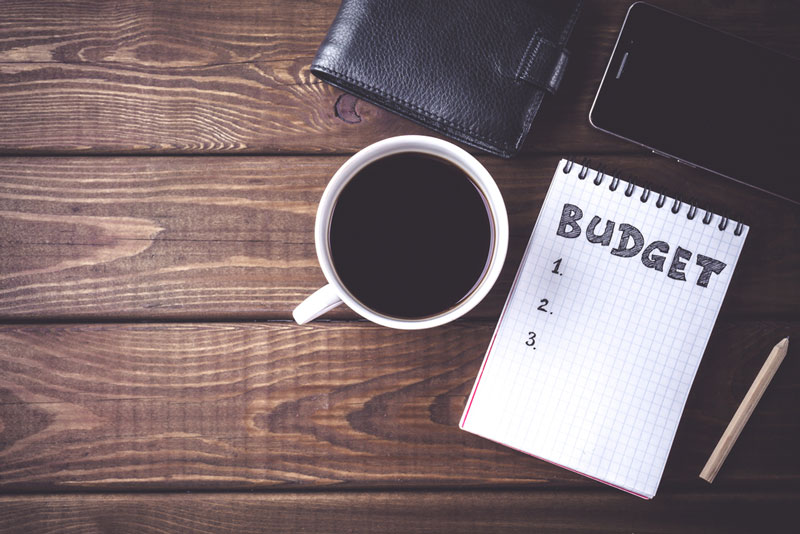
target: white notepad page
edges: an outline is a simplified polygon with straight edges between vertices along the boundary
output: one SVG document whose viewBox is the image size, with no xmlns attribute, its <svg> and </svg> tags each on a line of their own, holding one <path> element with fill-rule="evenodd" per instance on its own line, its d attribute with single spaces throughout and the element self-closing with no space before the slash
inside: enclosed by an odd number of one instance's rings
<svg viewBox="0 0 800 534">
<path fill-rule="evenodd" d="M 649 499 L 656 493 L 688 394 L 715 322 L 749 228 L 666 197 L 562 159 L 556 171 L 513 286 L 463 414 L 460 428 Z M 629 239 L 619 248 L 623 223 L 635 228 L 643 238 L 641 251 L 629 257 L 612 254 L 614 248 L 634 249 L 617 254 L 629 255 L 637 248 L 634 231 L 627 227 Z M 587 240 L 587 230 L 595 215 L 601 218 L 593 228 L 594 242 Z M 608 220 L 615 221 L 610 241 L 602 239 Z M 643 262 L 643 253 L 654 240 L 663 242 L 653 247 Z"/>
</svg>

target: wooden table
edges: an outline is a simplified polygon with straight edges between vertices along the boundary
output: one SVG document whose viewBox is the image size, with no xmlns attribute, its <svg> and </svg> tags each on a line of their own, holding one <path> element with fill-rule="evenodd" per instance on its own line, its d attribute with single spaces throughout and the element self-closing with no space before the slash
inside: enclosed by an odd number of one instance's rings
<svg viewBox="0 0 800 534">
<path fill-rule="evenodd" d="M 769 351 L 781 337 L 800 333 L 800 209 L 722 178 L 675 164 L 590 128 L 587 113 L 629 2 L 587 2 L 571 43 L 571 63 L 558 95 L 547 100 L 520 157 L 508 161 L 479 154 L 499 184 L 508 204 L 512 237 L 504 274 L 484 303 L 455 324 L 421 332 L 396 332 L 366 323 L 344 307 L 302 328 L 291 321 L 291 309 L 324 281 L 315 256 L 312 233 L 316 204 L 328 179 L 349 155 L 371 142 L 397 134 L 431 132 L 333 89 L 310 75 L 308 66 L 339 4 L 331 0 L 43 2 L 0 1 L 0 517 L 2 532 L 420 532 L 632 531 L 637 532 L 772 532 L 796 529 L 800 496 L 800 360 L 792 349 L 713 486 L 698 479 L 698 473 Z M 649 503 L 459 430 L 456 425 L 555 167 L 561 155 L 583 158 L 640 176 L 647 184 L 744 219 L 753 226 L 685 410 L 657 498 Z M 800 56 L 800 3 L 662 0 L 662 6 L 792 55 Z M 786 179 L 798 179 L 800 159 Z"/>
</svg>

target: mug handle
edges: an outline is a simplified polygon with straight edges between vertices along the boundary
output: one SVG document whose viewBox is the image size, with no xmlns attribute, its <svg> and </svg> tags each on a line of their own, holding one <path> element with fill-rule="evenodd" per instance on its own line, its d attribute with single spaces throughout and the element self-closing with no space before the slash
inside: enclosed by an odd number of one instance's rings
<svg viewBox="0 0 800 534">
<path fill-rule="evenodd" d="M 316 291 L 308 297 L 299 305 L 293 310 L 293 317 L 298 324 L 305 324 L 315 319 L 321 315 L 343 303 L 335 289 L 331 284 L 327 284 Z"/>
</svg>

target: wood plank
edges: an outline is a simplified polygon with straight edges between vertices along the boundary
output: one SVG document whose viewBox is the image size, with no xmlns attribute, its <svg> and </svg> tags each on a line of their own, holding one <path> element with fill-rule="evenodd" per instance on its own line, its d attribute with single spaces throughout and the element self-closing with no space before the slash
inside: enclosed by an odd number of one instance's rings
<svg viewBox="0 0 800 534">
<path fill-rule="evenodd" d="M 0 158 L 0 321 L 176 319 L 185 320 L 288 319 L 293 308 L 324 281 L 316 259 L 312 236 L 316 206 L 327 181 L 346 158 L 335 157 L 227 158 L 158 157 L 89 158 Z M 659 190 L 691 196 L 698 204 L 714 206 L 753 225 L 723 309 L 724 313 L 797 317 L 800 286 L 796 273 L 800 258 L 796 229 L 800 226 L 800 210 L 744 186 L 651 156 L 607 156 L 596 162 L 637 174 Z M 501 188 L 509 209 L 512 240 L 505 270 L 490 297 L 468 317 L 483 319 L 497 318 L 559 158 L 555 156 L 525 156 L 511 161 L 481 157 Z M 356 315 L 342 307 L 328 317 L 351 320 Z"/>
<path fill-rule="evenodd" d="M 457 424 L 494 327 L 493 323 L 457 324 L 421 332 L 400 332 L 366 324 L 324 324 L 300 327 L 287 322 L 262 324 L 121 324 L 0 326 L 0 492 L 203 490 L 276 488 L 394 488 L 459 487 L 594 488 L 616 494 L 616 490 L 457 429 Z M 764 322 L 720 320 L 695 382 L 665 473 L 662 491 L 708 491 L 698 474 L 775 340 L 798 331 L 800 322 Z M 715 491 L 780 491 L 797 487 L 800 476 L 796 453 L 800 445 L 800 423 L 795 413 L 800 385 L 800 359 L 789 354 L 715 482 Z"/>
<path fill-rule="evenodd" d="M 684 533 L 795 532 L 796 507 L 800 494 L 793 492 L 775 494 L 749 493 L 720 494 L 709 489 L 704 492 L 662 495 L 649 503 L 624 494 L 573 492 L 413 492 L 230 494 L 145 494 L 0 496 L 0 529 L 8 533 L 50 532 L 160 534 L 171 532 L 231 533 L 242 534 L 270 531 L 343 533 L 370 532 L 413 534 L 448 532 L 470 533 L 589 532 Z"/>
<path fill-rule="evenodd" d="M 3 20 L 0 24 L 0 152 L 133 153 L 352 152 L 380 138 L 403 133 L 423 133 L 427 130 L 368 104 L 347 98 L 339 102 L 341 93 L 315 79 L 307 69 L 339 5 L 335 0 L 311 3 L 288 0 L 265 2 L 260 0 L 207 2 L 188 0 L 175 2 L 139 1 L 56 3 L 8 0 L 3 3 Z M 636 152 L 637 147 L 590 129 L 587 118 L 591 102 L 630 0 L 588 1 L 570 44 L 571 63 L 558 95 L 546 101 L 524 150 L 531 151 Z M 662 6 L 789 54 L 800 55 L 800 6 L 795 2 L 751 2 L 721 7 L 717 1 L 674 0 Z"/>
</svg>

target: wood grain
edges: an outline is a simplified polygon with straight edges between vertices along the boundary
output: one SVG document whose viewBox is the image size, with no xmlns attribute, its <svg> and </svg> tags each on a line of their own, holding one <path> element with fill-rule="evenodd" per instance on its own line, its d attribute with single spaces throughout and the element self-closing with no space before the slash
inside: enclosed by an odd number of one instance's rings
<svg viewBox="0 0 800 534">
<path fill-rule="evenodd" d="M 315 79 L 307 69 L 339 5 L 335 0 L 321 2 L 271 1 L 172 2 L 138 1 L 60 3 L 5 0 L 0 28 L 0 153 L 243 153 L 285 153 L 352 152 L 380 138 L 403 133 L 423 133 L 427 130 L 366 103 L 352 101 L 344 114 L 334 109 L 341 93 Z M 630 0 L 587 2 L 570 43 L 570 65 L 558 95 L 546 101 L 525 147 L 527 151 L 637 152 L 632 145 L 593 130 L 587 122 L 589 108 Z M 794 2 L 740 2 L 679 0 L 668 5 L 677 12 L 789 54 L 800 55 L 800 10 Z"/>
<path fill-rule="evenodd" d="M 313 242 L 313 228 L 317 202 L 329 178 L 346 158 L 333 157 L 227 158 L 157 157 L 97 158 L 1 158 L 0 167 L 0 320 L 78 320 L 179 319 L 186 320 L 289 319 L 292 308 L 325 281 L 317 262 Z M 611 169 L 622 168 L 666 192 L 691 192 L 695 202 L 741 217 L 753 226 L 723 308 L 725 313 L 796 317 L 800 291 L 796 273 L 800 258 L 796 230 L 800 225 L 800 209 L 729 181 L 663 161 L 655 156 L 604 156 L 596 160 Z M 509 161 L 488 157 L 482 159 L 499 184 L 509 209 L 512 239 L 505 271 L 489 297 L 469 317 L 489 319 L 497 318 L 559 158 L 555 156 L 528 156 Z M 342 307 L 327 317 L 351 320 L 356 315 Z"/>
<path fill-rule="evenodd" d="M 571 41 L 569 67 L 558 94 L 546 100 L 520 157 L 510 161 L 479 156 L 497 180 L 510 210 L 512 240 L 505 272 L 489 297 L 463 321 L 425 332 L 397 332 L 354 321 L 356 315 L 342 307 L 311 326 L 298 327 L 289 320 L 292 308 L 323 281 L 314 253 L 313 224 L 317 202 L 328 179 L 349 154 L 385 136 L 431 132 L 315 80 L 307 69 L 340 1 L 245 0 L 72 2 L 3 0 L 0 18 L 0 321 L 0 443 L 0 531 L 5 532 L 461 532 L 794 532 L 798 502 L 800 359 L 787 357 L 711 489 L 695 477 L 762 364 L 762 356 L 781 337 L 799 332 L 800 209 L 717 177 L 660 160 L 588 126 L 587 112 L 630 0 L 587 0 Z M 743 220 L 753 226 L 685 410 L 657 498 L 648 503 L 459 430 L 456 424 L 558 160 L 564 153 L 637 175 L 648 185 Z M 800 56 L 800 4 L 793 1 L 670 0 L 659 5 L 794 56 Z"/>
<path fill-rule="evenodd" d="M 649 502 L 618 493 L 540 491 L 530 492 L 500 491 L 496 492 L 467 491 L 463 492 L 353 492 L 326 494 L 301 493 L 251 494 L 132 494 L 0 497 L 0 529 L 8 533 L 75 533 L 162 534 L 166 532 L 223 533 L 245 534 L 274 531 L 343 533 L 366 532 L 425 534 L 446 532 L 473 533 L 526 533 L 635 532 L 639 534 L 671 532 L 710 533 L 794 532 L 798 493 L 721 493 L 709 491 L 683 494 L 665 494 Z"/>
<path fill-rule="evenodd" d="M 288 322 L 261 324 L 135 324 L 7 326 L 0 328 L 0 492 L 16 492 L 310 488 L 322 489 L 459 487 L 602 488 L 598 483 L 457 429 L 457 424 L 495 324 L 491 323 L 460 323 L 422 332 L 400 332 L 365 324 L 322 324 L 301 327 Z M 696 476 L 760 366 L 765 347 L 800 328 L 800 322 L 720 321 L 706 352 L 666 469 L 662 490 L 699 490 L 708 486 Z M 716 491 L 796 488 L 800 475 L 796 452 L 800 444 L 800 424 L 794 412 L 800 385 L 800 359 L 786 359 L 715 484 Z"/>
</svg>

